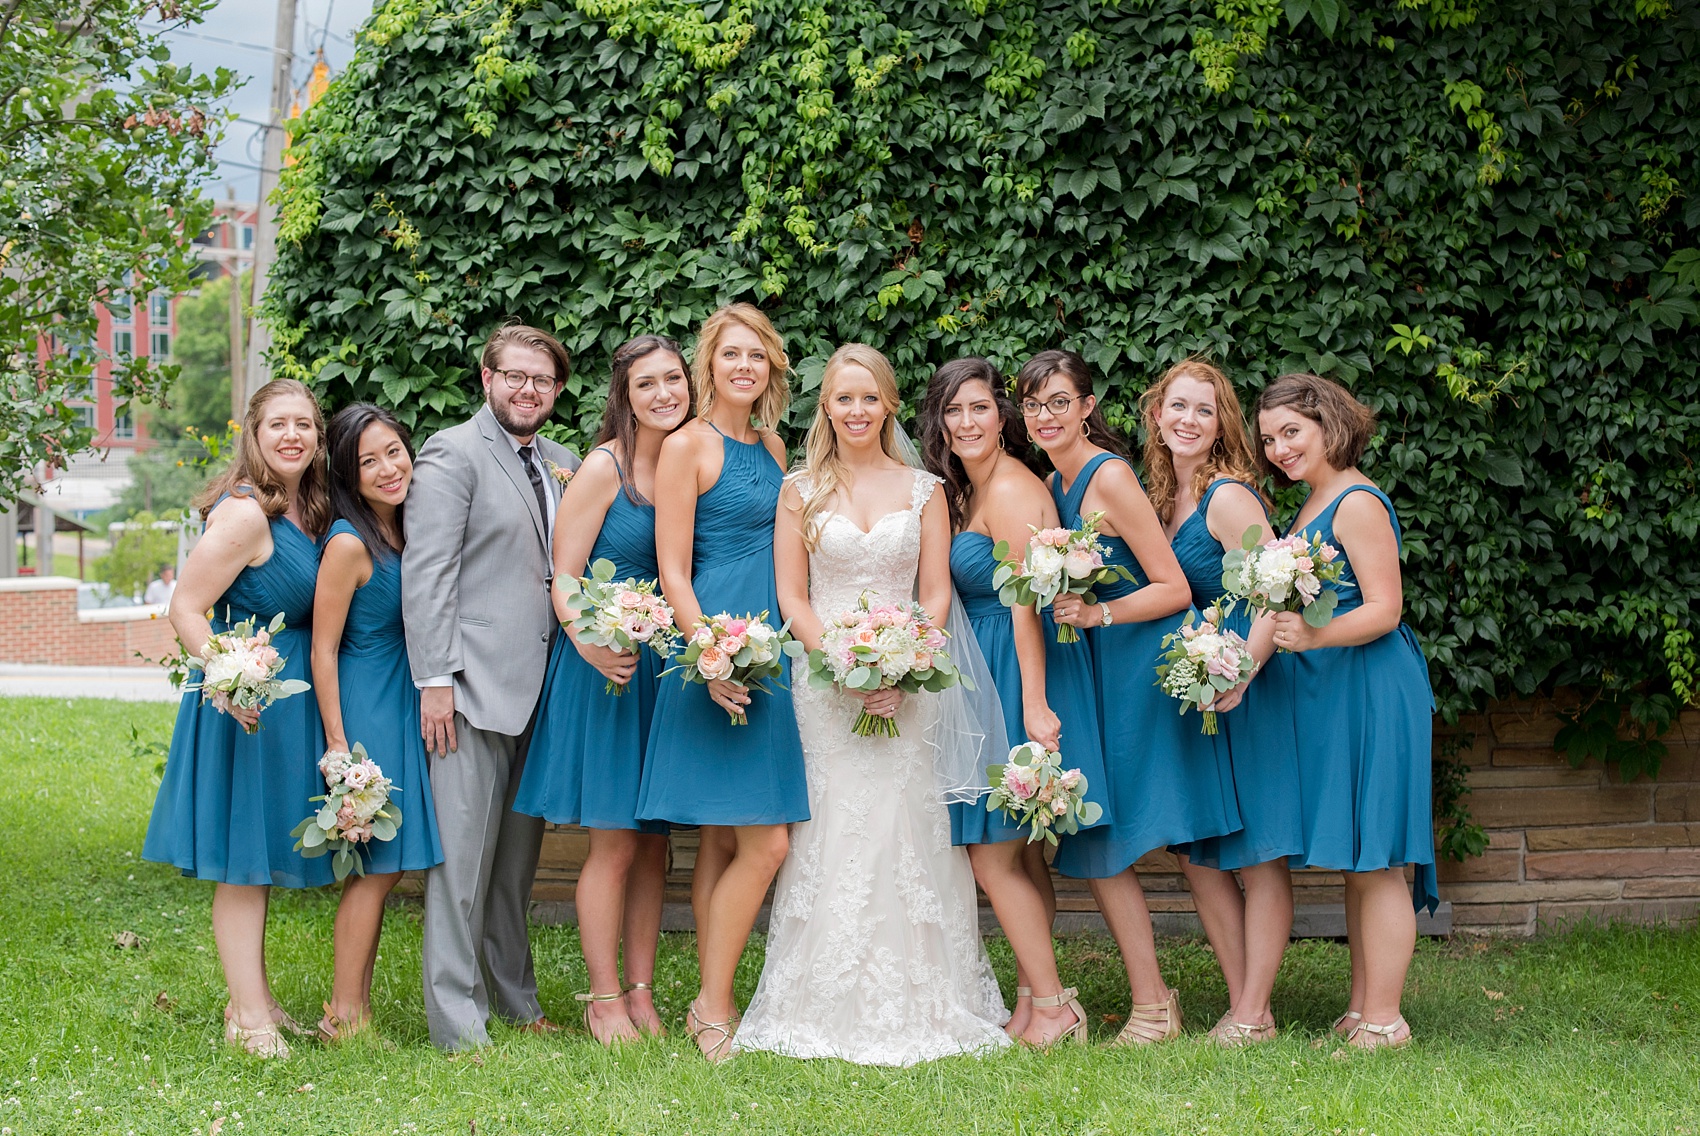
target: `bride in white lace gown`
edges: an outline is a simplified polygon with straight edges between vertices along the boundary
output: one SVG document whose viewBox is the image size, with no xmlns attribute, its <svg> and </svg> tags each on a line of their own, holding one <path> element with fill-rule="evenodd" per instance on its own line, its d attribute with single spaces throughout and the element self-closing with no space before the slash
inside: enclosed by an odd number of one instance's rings
<svg viewBox="0 0 1700 1136">
<path fill-rule="evenodd" d="M 935 783 L 928 728 L 938 720 L 937 696 L 883 691 L 869 696 L 811 688 L 799 659 L 791 686 L 805 753 L 811 820 L 792 825 L 790 851 L 778 877 L 761 982 L 735 1037 L 735 1048 L 882 1065 L 908 1065 L 954 1054 L 975 1053 L 1010 1044 L 1001 1026 L 1009 1017 L 980 939 L 975 884 L 966 852 L 951 845 L 949 818 Z M 820 406 L 807 443 L 807 464 L 783 494 L 775 545 L 781 608 L 806 646 L 818 647 L 823 618 L 853 608 L 864 591 L 892 601 L 916 598 L 941 622 L 949 597 L 949 518 L 934 475 L 911 469 L 891 456 L 897 393 L 890 366 L 874 349 L 853 343 L 840 349 L 826 365 Z M 863 707 L 898 723 L 897 738 L 857 737 L 850 727 Z"/>
</svg>

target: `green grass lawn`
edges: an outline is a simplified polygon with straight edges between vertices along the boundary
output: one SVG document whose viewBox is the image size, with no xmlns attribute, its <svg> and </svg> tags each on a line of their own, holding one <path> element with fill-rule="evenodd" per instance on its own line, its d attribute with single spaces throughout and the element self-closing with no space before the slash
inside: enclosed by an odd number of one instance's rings
<svg viewBox="0 0 1700 1136">
<path fill-rule="evenodd" d="M 665 939 L 657 984 L 674 1036 L 608 1053 L 576 1030 L 546 1040 L 497 1029 L 493 1046 L 475 1055 L 444 1057 L 428 1045 L 419 989 L 419 907 L 402 902 L 389 915 L 373 996 L 381 1039 L 332 1048 L 302 1042 L 288 1062 L 259 1062 L 218 1042 L 224 996 L 207 915 L 212 888 L 137 859 L 155 784 L 152 757 L 132 754 L 130 724 L 146 739 L 166 739 L 173 708 L 112 702 L 0 701 L 0 1133 L 242 1134 L 771 1133 L 1345 1133 L 1693 1133 L 1700 1130 L 1700 932 L 1591 927 L 1530 943 L 1426 942 L 1419 948 L 1405 1009 L 1418 1038 L 1412 1047 L 1336 1060 L 1311 1046 L 1342 1007 L 1348 968 L 1344 946 L 1307 941 L 1291 949 L 1275 995 L 1282 1040 L 1242 1051 L 1219 1051 L 1199 1035 L 1225 1007 L 1225 989 L 1203 944 L 1171 940 L 1160 948 L 1191 1024 L 1187 1039 L 1144 1051 L 1077 1048 L 952 1059 L 905 1071 L 744 1055 L 717 1069 L 700 1061 L 678 1024 L 695 979 L 691 937 Z M 271 921 L 270 962 L 277 996 L 305 1022 L 328 994 L 334 893 L 278 892 Z M 1080 936 L 1062 941 L 1062 969 L 1096 1019 L 1095 1042 L 1111 1038 L 1128 1001 L 1113 943 Z M 571 994 L 586 987 L 573 929 L 537 926 L 532 935 L 545 1008 L 558 1021 L 575 1019 Z M 760 968 L 760 942 L 752 943 L 740 974 L 740 1000 L 747 1000 Z M 1014 974 L 1006 944 L 995 939 L 992 951 L 1007 992 Z M 133 950 L 113 944 L 124 930 L 143 937 Z"/>
</svg>

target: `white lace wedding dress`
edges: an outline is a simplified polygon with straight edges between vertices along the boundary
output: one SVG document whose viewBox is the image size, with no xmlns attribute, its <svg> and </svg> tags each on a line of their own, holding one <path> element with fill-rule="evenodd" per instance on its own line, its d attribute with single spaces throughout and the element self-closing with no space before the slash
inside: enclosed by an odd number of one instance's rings
<svg viewBox="0 0 1700 1136">
<path fill-rule="evenodd" d="M 1001 1027 L 1009 1018 L 979 935 L 975 885 L 966 851 L 951 845 L 948 815 L 936 788 L 926 730 L 937 714 L 935 695 L 906 695 L 897 716 L 900 738 L 861 738 L 850 732 L 861 702 L 834 690 L 812 689 L 799 659 L 791 688 L 805 752 L 811 820 L 792 825 L 790 853 L 777 878 L 764 970 L 734 1042 L 736 1049 L 901 1066 L 1010 1044 Z M 811 606 L 823 618 L 854 607 L 864 590 L 892 600 L 913 598 L 919 556 L 921 511 L 939 480 L 918 470 L 910 509 L 884 516 L 866 534 L 840 514 L 829 515 L 810 563 Z"/>
</svg>

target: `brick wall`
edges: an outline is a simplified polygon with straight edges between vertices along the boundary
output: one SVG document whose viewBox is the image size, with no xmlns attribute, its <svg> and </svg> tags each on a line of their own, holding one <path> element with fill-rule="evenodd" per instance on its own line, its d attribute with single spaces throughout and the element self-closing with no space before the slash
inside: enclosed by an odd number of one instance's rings
<svg viewBox="0 0 1700 1136">
<path fill-rule="evenodd" d="M 1642 777 L 1629 785 L 1592 763 L 1574 770 L 1551 746 L 1561 722 L 1551 701 L 1497 703 L 1489 713 L 1468 717 L 1453 732 L 1437 722 L 1438 744 L 1457 731 L 1472 736 L 1462 755 L 1470 767 L 1468 804 L 1491 837 L 1487 854 L 1462 864 L 1441 864 L 1442 898 L 1450 903 L 1454 932 L 1526 936 L 1570 919 L 1591 918 L 1653 922 L 1690 920 L 1700 911 L 1700 712 L 1688 711 L 1665 740 L 1671 751 L 1656 782 Z M 1140 862 L 1139 869 L 1157 927 L 1169 933 L 1197 928 L 1191 899 L 1173 856 L 1157 851 Z M 549 826 L 533 896 L 551 904 L 569 899 L 589 843 L 582 829 Z M 1320 912 L 1344 901 L 1338 872 L 1295 873 L 1295 905 Z M 696 832 L 674 834 L 667 901 L 685 905 L 696 847 Z M 1068 915 L 1096 910 L 1083 882 L 1058 878 L 1059 927 L 1069 927 Z"/>
<path fill-rule="evenodd" d="M 26 664 L 119 666 L 144 664 L 137 651 L 150 660 L 159 660 L 175 650 L 175 636 L 160 607 L 153 606 L 77 611 L 77 580 L 65 577 L 26 577 L 0 581 L 0 662 Z"/>
</svg>

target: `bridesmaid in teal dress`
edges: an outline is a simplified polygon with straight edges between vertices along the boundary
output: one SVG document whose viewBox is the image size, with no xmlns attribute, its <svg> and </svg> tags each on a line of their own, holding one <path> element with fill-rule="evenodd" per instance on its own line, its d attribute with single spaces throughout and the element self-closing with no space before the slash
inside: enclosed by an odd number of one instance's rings
<svg viewBox="0 0 1700 1136">
<path fill-rule="evenodd" d="M 304 694 L 280 700 L 264 711 L 219 712 L 195 691 L 184 693 L 143 848 L 144 859 L 171 864 L 188 877 L 215 881 L 211 920 L 231 1000 L 225 1010 L 225 1041 L 261 1057 L 288 1056 L 280 1028 L 307 1033 L 276 1003 L 267 980 L 264 952 L 269 887 L 319 887 L 333 880 L 329 858 L 307 859 L 295 851 L 291 831 L 312 807 L 308 799 L 324 791 L 316 763 L 324 748 L 316 700 Z M 252 616 L 261 627 L 281 612 L 287 625 L 272 642 L 287 661 L 280 678 L 306 680 L 310 669 L 312 605 L 319 550 L 317 537 L 329 523 L 320 411 L 309 390 L 294 380 L 275 380 L 259 388 L 250 401 L 232 463 L 196 500 L 208 527 L 185 564 L 168 616 L 187 653 L 199 655 L 212 635 Z"/>
<path fill-rule="evenodd" d="M 637 819 L 639 791 L 665 659 L 650 647 L 631 653 L 579 642 L 570 628 L 555 640 L 527 760 L 515 797 L 515 811 L 589 829 L 589 849 L 575 891 L 575 906 L 590 988 L 581 994 L 587 1029 L 605 1045 L 663 1031 L 653 1000 L 654 973 L 665 888 L 669 824 Z M 604 558 L 615 566 L 614 580 L 656 581 L 655 514 L 656 468 L 663 440 L 689 418 L 692 402 L 689 378 L 678 345 L 666 337 L 643 334 L 614 352 L 608 397 L 596 444 L 563 493 L 560 510 L 574 522 L 556 526 L 554 539 L 555 611 L 564 624 L 577 616 L 569 607 L 567 583 L 588 574 L 589 566 Z M 606 690 L 609 681 L 625 686 L 618 697 Z"/>
<path fill-rule="evenodd" d="M 1066 766 L 1080 768 L 1088 781 L 1088 799 L 1107 806 L 1105 775 L 1089 651 L 1056 642 L 1056 626 L 1047 613 L 1042 620 L 1030 607 L 1005 608 L 992 581 L 995 543 L 1006 539 L 1013 549 L 1024 548 L 1032 527 L 1055 527 L 1056 511 L 1042 483 L 1022 459 L 1030 450 L 1020 418 L 1002 389 L 1002 376 L 986 359 L 971 357 L 946 362 L 932 377 L 922 408 L 921 445 L 927 468 L 944 479 L 952 520 L 951 572 L 957 596 L 993 679 L 1009 744 L 1032 740 L 1062 752 Z M 1006 1032 L 1034 1045 L 1047 1045 L 1066 1036 L 1086 1040 L 1086 1016 L 1073 990 L 1060 984 L 1051 936 L 1056 904 L 1042 843 L 1026 843 L 1026 831 L 978 801 L 949 805 L 953 844 L 967 846 L 977 881 L 991 901 L 1017 960 L 1016 1004 Z M 1004 760 L 1000 753 L 986 755 L 992 764 Z"/>
<path fill-rule="evenodd" d="M 1278 377 L 1259 395 L 1257 414 L 1264 466 L 1283 482 L 1305 482 L 1312 492 L 1289 530 L 1329 542 L 1345 561 L 1335 616 L 1322 629 L 1312 628 L 1296 612 L 1275 615 L 1275 644 L 1293 652 L 1304 848 L 1294 865 L 1342 871 L 1353 980 L 1348 1008 L 1334 1026 L 1354 1046 L 1404 1045 L 1411 1033 L 1399 1010 L 1416 934 L 1415 910 L 1438 906 L 1431 798 L 1432 699 L 1426 662 L 1411 629 L 1400 621 L 1403 607 L 1399 525 L 1390 500 L 1356 467 L 1374 430 L 1374 414 L 1336 383 L 1305 373 Z M 1409 895 L 1406 891 L 1405 867 L 1415 871 Z"/>
<path fill-rule="evenodd" d="M 333 990 L 317 1029 L 326 1040 L 344 1040 L 371 1024 L 370 991 L 386 899 L 404 871 L 429 869 L 442 861 L 420 720 L 419 697 L 408 666 L 401 608 L 402 513 L 412 474 L 412 452 L 406 428 L 387 410 L 364 402 L 345 407 L 331 418 L 328 441 L 333 520 L 321 556 L 314 604 L 312 673 L 324 727 L 326 752 L 349 752 L 359 742 L 389 780 L 402 823 L 392 841 L 367 843 L 362 852 L 365 874 L 347 877 L 334 924 Z"/>
<path fill-rule="evenodd" d="M 1227 746 L 1243 828 L 1238 832 L 1175 846 L 1230 994 L 1230 1007 L 1210 1033 L 1222 1045 L 1240 1045 L 1274 1039 L 1276 1030 L 1269 1000 L 1291 930 L 1293 905 L 1287 857 L 1303 850 L 1291 655 L 1274 653 L 1272 620 L 1238 603 L 1224 620 L 1224 627 L 1247 637 L 1260 667 L 1253 679 L 1215 700 L 1221 741 Z M 1146 431 L 1145 461 L 1150 497 L 1189 584 L 1195 609 L 1204 610 L 1222 598 L 1223 553 L 1240 547 L 1246 530 L 1257 527 L 1266 541 L 1274 535 L 1237 396 L 1224 373 L 1207 362 L 1189 359 L 1172 367 L 1140 400 Z M 1238 869 L 1245 892 L 1232 874 Z"/>
<path fill-rule="evenodd" d="M 725 679 L 689 685 L 672 676 L 661 682 L 639 794 L 637 819 L 704 826 L 691 889 L 702 985 L 685 1021 L 699 1048 L 712 1062 L 729 1056 L 738 1018 L 733 993 L 734 973 L 769 886 L 788 850 L 787 824 L 809 818 L 804 761 L 789 689 L 775 681 L 766 695 Z M 776 511 L 784 473 L 784 446 L 775 431 L 789 400 L 785 347 L 769 319 L 751 304 L 733 304 L 712 314 L 699 332 L 691 369 L 698 416 L 663 442 L 656 472 L 656 550 L 661 582 L 682 633 L 718 612 L 767 616 L 776 627 L 780 619 L 772 552 Z M 738 711 L 747 714 L 748 725 L 732 725 Z"/>
<path fill-rule="evenodd" d="M 1225 746 L 1200 732 L 1155 685 L 1155 667 L 1161 638 L 1176 627 L 1191 595 L 1156 514 L 1095 402 L 1091 372 L 1081 356 L 1065 351 L 1045 351 L 1028 361 L 1018 377 L 1017 400 L 1032 436 L 1056 469 L 1050 483 L 1062 526 L 1078 527 L 1086 513 L 1100 512 L 1106 562 L 1127 567 L 1135 581 L 1118 580 L 1094 590 L 1098 602 L 1086 605 L 1078 595 L 1060 596 L 1053 605 L 1056 620 L 1086 629 L 1085 644 L 1092 656 L 1104 746 L 1111 820 L 1061 841 L 1054 864 L 1063 874 L 1087 879 L 1124 957 L 1133 1003 L 1118 1043 L 1140 1044 L 1177 1038 L 1182 1024 L 1177 994 L 1164 983 L 1158 966 L 1149 911 L 1133 865 L 1147 852 L 1172 844 L 1226 834 L 1240 827 Z"/>
</svg>

